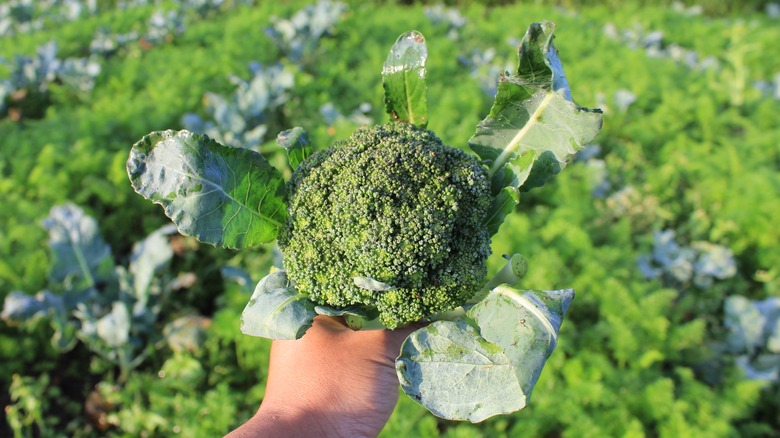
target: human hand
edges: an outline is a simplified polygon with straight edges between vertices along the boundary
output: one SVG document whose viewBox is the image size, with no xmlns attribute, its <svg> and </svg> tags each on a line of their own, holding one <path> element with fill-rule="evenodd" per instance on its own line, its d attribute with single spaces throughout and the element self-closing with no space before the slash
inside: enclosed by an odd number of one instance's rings
<svg viewBox="0 0 780 438">
<path fill-rule="evenodd" d="M 233 437 L 265 436 L 284 437 L 372 437 L 378 435 L 392 413 L 398 399 L 398 382 L 394 363 L 404 339 L 417 327 L 408 327 L 391 330 L 353 331 L 336 318 L 317 316 L 313 325 L 300 340 L 275 340 L 272 345 L 266 392 L 260 408 L 253 418 L 229 435 Z"/>
</svg>

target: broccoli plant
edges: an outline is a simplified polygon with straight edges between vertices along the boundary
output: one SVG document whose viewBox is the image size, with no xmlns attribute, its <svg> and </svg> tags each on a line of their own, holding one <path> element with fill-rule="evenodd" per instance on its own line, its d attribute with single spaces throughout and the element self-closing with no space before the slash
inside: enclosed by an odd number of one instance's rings
<svg viewBox="0 0 780 438">
<path fill-rule="evenodd" d="M 675 232 L 672 229 L 654 233 L 654 242 L 652 254 L 640 256 L 637 262 L 639 268 L 644 276 L 649 279 L 661 278 L 673 285 L 687 285 L 692 281 L 695 286 L 702 289 L 709 288 L 717 280 L 723 280 L 733 277 L 737 271 L 736 262 L 732 252 L 727 248 L 723 246 L 701 241 L 695 242 L 689 247 L 679 245 L 675 239 Z"/>
<path fill-rule="evenodd" d="M 272 26 L 266 28 L 265 32 L 277 45 L 281 51 L 285 55 L 293 62 L 298 64 L 316 48 L 321 38 L 331 35 L 334 31 L 334 27 L 348 9 L 347 5 L 340 2 L 334 2 L 330 0 L 320 0 L 316 3 L 296 12 L 290 19 L 272 18 Z"/>
<path fill-rule="evenodd" d="M 33 296 L 17 290 L 6 296 L 0 318 L 10 325 L 27 325 L 40 318 L 47 318 L 54 330 L 52 344 L 58 351 L 69 351 L 81 339 L 94 354 L 119 367 L 120 373 L 119 380 L 124 380 L 130 371 L 142 363 L 148 353 L 144 349 L 157 337 L 156 324 L 163 303 L 171 291 L 174 281 L 164 280 L 159 273 L 165 269 L 173 256 L 173 250 L 168 241 L 168 235 L 175 232 L 175 227 L 168 225 L 156 231 L 134 246 L 127 268 L 115 263 L 108 245 L 99 233 L 97 222 L 75 205 L 66 204 L 53 207 L 49 217 L 42 223 L 49 231 L 49 240 L 53 261 L 49 275 L 49 287 Z"/>
<path fill-rule="evenodd" d="M 206 93 L 203 99 L 206 110 L 214 121 L 204 119 L 193 113 L 185 114 L 182 118 L 182 123 L 187 130 L 206 135 L 222 144 L 258 150 L 263 141 L 268 130 L 280 116 L 278 111 L 289 98 L 289 90 L 294 86 L 294 74 L 280 64 L 265 66 L 255 62 L 248 65 L 253 76 L 248 82 L 236 76 L 230 76 L 231 82 L 237 86 L 232 95 L 227 97 L 213 93 Z"/>
<path fill-rule="evenodd" d="M 747 378 L 768 381 L 780 381 L 780 298 L 771 297 L 761 301 L 752 301 L 742 296 L 734 295 L 726 298 L 724 305 L 724 324 L 727 330 L 727 336 L 725 346 L 727 351 L 735 356 L 737 365 L 743 370 Z"/>
<path fill-rule="evenodd" d="M 467 143 L 475 155 L 445 144 L 427 128 L 426 49 L 424 37 L 416 31 L 403 34 L 392 48 L 382 70 L 386 106 L 391 122 L 358 129 L 350 138 L 314 153 L 305 131 L 298 127 L 280 134 L 278 141 L 286 150 L 293 173 L 288 181 L 261 155 L 251 150 L 226 147 L 209 138 L 186 131 L 152 132 L 133 146 L 126 168 L 135 191 L 161 205 L 182 233 L 225 248 L 243 248 L 278 240 L 284 267 L 261 279 L 242 315 L 241 329 L 244 333 L 275 339 L 295 339 L 303 337 L 317 315 L 340 317 L 353 329 L 394 328 L 413 322 L 429 322 L 408 337 L 395 364 L 402 389 L 434 414 L 449 419 L 476 421 L 523 408 L 557 339 L 558 330 L 574 291 L 525 291 L 514 288 L 528 267 L 522 255 L 512 256 L 494 279 L 486 281 L 490 241 L 507 215 L 513 213 L 521 192 L 539 186 L 562 169 L 568 157 L 593 139 L 601 127 L 601 112 L 575 106 L 553 42 L 553 23 L 532 23 L 520 45 L 518 72 L 501 76 L 493 108 Z"/>
<path fill-rule="evenodd" d="M 146 44 L 153 45 L 160 44 L 184 32 L 186 26 L 185 25 L 182 11 L 170 10 L 165 12 L 158 10 L 149 18 L 147 31 L 143 38 Z"/>
<path fill-rule="evenodd" d="M 19 33 L 27 33 L 42 30 L 48 24 L 74 21 L 84 16 L 95 13 L 98 9 L 96 0 L 35 0 L 11 0 L 0 3 L 0 36 L 9 36 Z"/>
<path fill-rule="evenodd" d="M 425 8 L 425 14 L 434 25 L 444 25 L 447 29 L 447 36 L 448 38 L 456 41 L 460 39 L 460 29 L 464 27 L 468 22 L 466 18 L 462 15 L 458 9 L 454 8 L 448 8 L 440 3 L 434 6 L 429 6 Z"/>
<path fill-rule="evenodd" d="M 62 60 L 57 57 L 57 44 L 53 41 L 38 47 L 36 57 L 16 56 L 13 63 L 0 58 L 0 64 L 7 64 L 11 76 L 7 79 L 0 79 L 0 117 L 4 117 L 7 113 L 13 120 L 17 121 L 24 117 L 33 118 L 42 118 L 51 100 L 50 85 L 58 82 L 67 86 L 79 96 L 85 96 L 91 93 L 101 69 L 99 64 L 87 58 L 69 58 Z"/>
</svg>

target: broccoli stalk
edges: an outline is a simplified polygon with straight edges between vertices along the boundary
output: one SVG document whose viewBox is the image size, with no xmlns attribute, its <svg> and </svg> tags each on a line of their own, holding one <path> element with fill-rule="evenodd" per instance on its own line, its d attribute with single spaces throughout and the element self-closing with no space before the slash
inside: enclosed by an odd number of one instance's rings
<svg viewBox="0 0 780 438">
<path fill-rule="evenodd" d="M 476 303 L 485 297 L 494 288 L 502 284 L 512 286 L 518 283 L 524 277 L 527 272 L 528 266 L 527 260 L 520 254 L 515 254 L 511 256 L 506 255 L 502 255 L 508 262 L 492 279 L 485 284 L 481 291 L 470 299 L 468 303 Z"/>
</svg>

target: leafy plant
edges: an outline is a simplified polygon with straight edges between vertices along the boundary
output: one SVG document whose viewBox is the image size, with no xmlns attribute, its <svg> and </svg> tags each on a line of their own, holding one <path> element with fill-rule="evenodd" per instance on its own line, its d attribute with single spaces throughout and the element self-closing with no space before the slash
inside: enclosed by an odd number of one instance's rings
<svg viewBox="0 0 780 438">
<path fill-rule="evenodd" d="M 124 47 L 139 40 L 139 36 L 137 32 L 131 32 L 123 34 L 114 34 L 106 29 L 99 29 L 95 34 L 89 48 L 91 54 L 107 57 L 114 55 Z"/>
<path fill-rule="evenodd" d="M 265 29 L 267 35 L 274 40 L 284 55 L 292 62 L 299 63 L 315 49 L 320 39 L 333 33 L 333 28 L 340 19 L 342 15 L 348 8 L 346 4 L 329 0 L 318 0 L 315 4 L 308 6 L 297 12 L 289 19 L 276 18 L 272 19 L 272 25 Z"/>
<path fill-rule="evenodd" d="M 675 240 L 675 233 L 672 229 L 661 232 L 655 232 L 652 256 L 641 256 L 638 261 L 639 268 L 646 278 L 663 278 L 675 284 L 688 284 L 692 281 L 699 288 L 707 288 L 712 285 L 715 280 L 722 280 L 732 277 L 736 274 L 736 263 L 732 253 L 728 248 L 706 242 L 694 242 L 690 247 L 680 246 Z"/>
<path fill-rule="evenodd" d="M 97 10 L 96 0 L 37 0 L 34 4 L 32 0 L 11 0 L 0 5 L 0 36 L 8 36 L 18 33 L 27 33 L 43 29 L 45 24 L 50 23 L 73 21 L 90 14 L 94 14 Z"/>
<path fill-rule="evenodd" d="M 168 42 L 181 35 L 186 29 L 186 12 L 191 9 L 202 12 L 210 10 L 210 6 L 206 4 L 192 4 L 188 2 L 173 10 L 155 10 L 146 22 L 146 30 L 142 33 L 135 31 L 120 34 L 114 34 L 107 28 L 101 28 L 96 31 L 89 47 L 90 53 L 104 57 L 113 56 L 132 44 L 137 44 L 142 48 L 147 50 L 153 46 Z"/>
<path fill-rule="evenodd" d="M 772 98 L 776 100 L 780 100 L 780 72 L 774 76 L 773 81 L 756 81 L 754 84 L 754 88 L 758 89 L 762 94 L 768 97 Z"/>
<path fill-rule="evenodd" d="M 726 350 L 736 356 L 736 362 L 748 378 L 776 382 L 780 381 L 780 298 L 773 297 L 760 301 L 753 301 L 738 295 L 727 297 L 724 304 L 724 323 L 727 330 Z"/>
<path fill-rule="evenodd" d="M 39 47 L 35 57 L 16 56 L 13 64 L 6 62 L 11 72 L 10 78 L 0 81 L 0 117 L 8 114 L 13 120 L 17 121 L 23 118 L 39 118 L 43 116 L 50 101 L 50 86 L 58 81 L 68 86 L 73 90 L 81 95 L 85 95 L 91 92 L 95 83 L 95 79 L 102 69 L 99 64 L 86 58 L 69 58 L 62 60 L 57 58 L 57 44 L 53 41 Z"/>
<path fill-rule="evenodd" d="M 520 48 L 517 74 L 502 76 L 493 109 L 468 142 L 479 158 L 441 144 L 436 135 L 424 129 L 428 120 L 425 76 L 427 52 L 423 35 L 413 31 L 401 36 L 391 50 L 383 69 L 386 110 L 396 124 L 359 129 L 349 140 L 315 154 L 299 130 L 280 136 L 295 172 L 286 186 L 280 173 L 254 151 L 226 147 L 205 136 L 173 131 L 153 132 L 134 145 L 126 166 L 135 191 L 161 205 L 183 233 L 208 243 L 229 248 L 243 248 L 280 239 L 286 271 L 274 272 L 259 282 L 242 317 L 242 332 L 275 339 L 297 339 L 304 335 L 316 315 L 342 316 L 352 328 L 393 327 L 417 320 L 436 321 L 414 332 L 406 341 L 396 364 L 402 389 L 428 409 L 445 418 L 476 421 L 523 408 L 546 359 L 555 347 L 559 327 L 574 291 L 521 291 L 511 287 L 524 275 L 525 263 L 521 256 L 512 257 L 504 270 L 481 290 L 490 234 L 494 234 L 518 201 L 518 192 L 540 186 L 563 168 L 566 159 L 594 137 L 601 126 L 601 113 L 575 106 L 554 45 L 552 23 L 531 24 Z"/>
<path fill-rule="evenodd" d="M 627 29 L 619 30 L 614 23 L 609 23 L 604 26 L 604 32 L 607 37 L 612 39 L 619 40 L 631 48 L 638 48 L 646 50 L 647 56 L 661 58 L 670 58 L 692 69 L 699 70 L 713 69 L 716 70 L 720 69 L 720 63 L 717 58 L 711 56 L 702 58 L 697 52 L 685 48 L 681 45 L 665 41 L 663 31 L 655 31 L 645 32 L 641 26 L 635 26 L 631 29 Z"/>
<path fill-rule="evenodd" d="M 547 362 L 533 395 L 531 409 L 473 424 L 438 419 L 408 397 L 403 397 L 381 436 L 514 436 L 773 436 L 780 427 L 780 384 L 747 379 L 724 346 L 724 297 L 734 294 L 757 300 L 780 296 L 780 227 L 776 226 L 779 148 L 778 101 L 751 88 L 755 81 L 771 82 L 780 69 L 778 20 L 760 12 L 766 2 L 732 5 L 733 13 L 713 16 L 710 6 L 702 16 L 684 16 L 669 7 L 646 4 L 613 9 L 606 2 L 591 1 L 586 9 L 569 2 L 569 10 L 545 2 L 457 3 L 467 20 L 460 43 L 447 39 L 445 25 L 432 25 L 421 5 L 352 2 L 331 37 L 321 39 L 305 73 L 296 72 L 295 86 L 282 110 L 285 119 L 306 126 L 315 149 L 347 137 L 361 121 L 338 119 L 330 127 L 321 121 L 320 106 L 330 101 L 347 117 L 366 100 L 374 104 L 371 124 L 382 122 L 381 82 L 377 72 L 392 42 L 386 38 L 410 28 L 422 28 L 428 40 L 429 127 L 448 145 L 462 146 L 491 104 L 456 58 L 474 48 L 497 50 L 492 64 L 504 68 L 507 39 L 518 35 L 517 17 L 549 17 L 559 24 L 556 41 L 577 98 L 601 108 L 600 94 L 605 95 L 605 128 L 599 136 L 600 152 L 583 162 L 570 163 L 553 182 L 526 194 L 492 240 L 488 271 L 492 275 L 504 261 L 499 255 L 520 250 L 533 264 L 521 283 L 523 289 L 574 288 L 578 293 L 561 328 L 559 344 Z M 146 50 L 134 42 L 101 61 L 102 72 L 89 99 L 70 100 L 72 90 L 55 81 L 46 117 L 18 124 L 0 120 L 0 195 L 5 207 L 0 214 L 0 299 L 15 290 L 45 291 L 51 258 L 38 220 L 47 216 L 51 207 L 70 199 L 93 214 L 118 263 L 126 266 L 132 244 L 160 226 L 165 217 L 129 187 L 124 166 L 129 142 L 152 130 L 180 125 L 180 116 L 191 111 L 211 121 L 201 101 L 207 90 L 229 97 L 233 87 L 219 79 L 234 73 L 249 82 L 251 76 L 243 66 L 255 59 L 272 66 L 283 54 L 263 32 L 273 15 L 286 18 L 314 1 L 253 2 L 254 6 L 228 10 L 229 1 L 206 15 L 185 13 L 187 31 L 172 43 Z M 0 322 L 0 376 L 3 406 L 10 404 L 11 376 L 50 376 L 41 411 L 50 432 L 75 436 L 108 435 L 221 435 L 253 415 L 262 396 L 270 341 L 242 334 L 235 328 L 258 277 L 247 292 L 226 290 L 217 279 L 218 265 L 235 263 L 262 277 L 267 272 L 270 248 L 233 252 L 202 246 L 173 259 L 171 267 L 199 273 L 197 284 L 175 296 L 158 317 L 158 333 L 183 307 L 196 306 L 201 314 L 214 317 L 206 339 L 207 353 L 191 354 L 207 375 L 198 385 L 177 391 L 190 380 L 162 365 L 173 353 L 161 343 L 123 384 L 115 385 L 114 366 L 93 356 L 83 343 L 62 355 L 49 346 L 52 334 L 48 317 L 17 329 Z M 144 32 L 155 7 L 180 8 L 184 0 L 99 1 L 97 11 L 74 22 L 56 22 L 0 40 L 0 55 L 13 64 L 16 53 L 35 57 L 36 46 L 56 40 L 59 58 L 85 56 L 96 29 L 107 28 L 117 35 Z M 637 268 L 637 256 L 652 254 L 653 232 L 673 228 L 680 247 L 699 241 L 716 243 L 732 250 L 738 273 L 703 290 L 666 281 L 646 281 Z M 652 58 L 602 34 L 608 21 L 623 29 L 662 30 L 664 41 L 719 60 L 723 68 L 699 71 L 667 58 Z M 734 108 L 723 72 L 729 70 L 732 28 L 741 24 L 749 30 L 743 41 L 758 48 L 744 53 L 745 105 Z M 85 407 L 96 379 L 105 381 L 107 391 L 120 397 L 108 430 L 97 429 Z M 269 144 L 261 150 L 288 177 L 283 152 Z M 625 114 L 619 111 L 616 91 L 628 89 L 638 97 Z M 603 170 L 610 185 L 603 198 L 591 196 Z M 4 410 L 0 409 L 0 436 L 13 436 Z M 194 239 L 174 236 L 174 248 L 195 248 Z M 42 5 L 62 0 L 27 1 L 39 15 Z M 271 126 L 266 137 L 289 126 L 289 122 Z M 9 77 L 3 64 L 0 82 Z M 203 285 L 206 269 L 213 278 Z"/>
<path fill-rule="evenodd" d="M 33 21 L 34 12 L 33 7 L 32 0 L 14 0 L 0 5 L 0 35 L 4 36 L 11 35 L 17 32 L 28 32 L 33 29 L 41 27 L 42 23 Z"/>
<path fill-rule="evenodd" d="M 425 14 L 431 21 L 434 25 L 444 25 L 447 29 L 447 37 L 453 40 L 460 40 L 460 29 L 466 25 L 467 19 L 455 8 L 449 8 L 440 3 L 433 6 L 429 6 L 425 8 Z"/>
<path fill-rule="evenodd" d="M 371 114 L 373 107 L 370 103 L 365 102 L 356 107 L 349 116 L 343 115 L 331 101 L 322 105 L 319 110 L 325 124 L 332 125 L 342 120 L 345 120 L 359 126 L 367 125 L 371 125 L 373 121 Z"/>
<path fill-rule="evenodd" d="M 5 408 L 6 418 L 16 438 L 27 436 L 34 436 L 35 431 L 42 436 L 49 436 L 51 424 L 44 416 L 44 412 L 48 407 L 49 402 L 46 395 L 50 385 L 50 378 L 46 373 L 36 378 L 14 374 L 9 390 L 10 398 L 13 403 Z"/>
<path fill-rule="evenodd" d="M 265 66 L 258 63 L 251 63 L 249 67 L 252 77 L 248 82 L 237 76 L 230 76 L 231 81 L 237 87 L 231 96 L 226 97 L 213 93 L 207 93 L 203 98 L 206 110 L 213 120 L 205 120 L 193 113 L 186 114 L 181 120 L 184 127 L 193 132 L 204 134 L 223 144 L 255 150 L 262 144 L 269 129 L 279 123 L 279 110 L 289 98 L 294 82 L 294 74 L 280 64 Z"/>
<path fill-rule="evenodd" d="M 156 277 L 156 273 L 166 267 L 173 255 L 167 236 L 176 230 L 171 224 L 153 233 L 134 247 L 128 267 L 116 266 L 111 255 L 110 249 L 98 232 L 97 222 L 74 204 L 52 207 L 50 216 L 43 223 L 49 231 L 49 243 L 54 260 L 49 275 L 49 288 L 33 296 L 17 291 L 6 296 L 1 317 L 5 322 L 12 325 L 30 324 L 39 318 L 47 318 L 55 331 L 51 342 L 59 351 L 69 351 L 79 339 L 100 357 L 120 368 L 120 380 L 125 380 L 130 372 L 145 359 L 147 344 L 157 341 L 155 326 L 162 303 L 170 291 L 172 283 Z"/>
<path fill-rule="evenodd" d="M 176 10 L 170 10 L 165 12 L 161 11 L 157 11 L 149 18 L 147 31 L 143 38 L 146 43 L 154 45 L 159 44 L 184 32 L 185 28 L 184 19 L 181 12 Z"/>
</svg>

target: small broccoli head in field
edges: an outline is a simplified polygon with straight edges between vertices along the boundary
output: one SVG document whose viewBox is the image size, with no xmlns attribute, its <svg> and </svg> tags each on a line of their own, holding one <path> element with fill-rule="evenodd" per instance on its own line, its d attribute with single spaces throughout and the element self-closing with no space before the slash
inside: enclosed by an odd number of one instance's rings
<svg viewBox="0 0 780 438">
<path fill-rule="evenodd" d="M 477 159 L 458 149 L 444 145 L 432 132 L 407 124 L 391 124 L 360 129 L 347 140 L 314 154 L 297 168 L 288 185 L 288 203 L 289 221 L 279 237 L 288 277 L 314 302 L 339 307 L 362 305 L 376 308 L 383 325 L 393 328 L 461 305 L 481 288 L 486 274 L 485 262 L 490 253 L 490 236 L 484 224 L 492 200 L 487 172 Z M 390 290 L 376 291 L 356 286 L 354 277 L 368 277 L 391 286 Z"/>
</svg>

